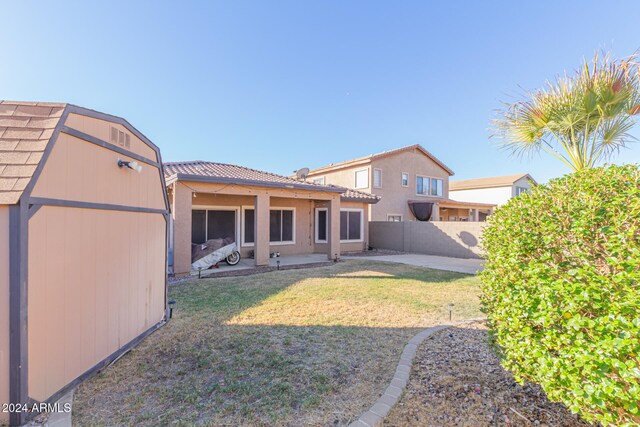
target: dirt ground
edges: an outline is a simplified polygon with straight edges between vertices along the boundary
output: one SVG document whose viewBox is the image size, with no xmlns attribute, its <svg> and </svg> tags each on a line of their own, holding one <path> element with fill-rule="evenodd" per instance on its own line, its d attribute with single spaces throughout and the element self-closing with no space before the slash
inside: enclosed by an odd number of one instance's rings
<svg viewBox="0 0 640 427">
<path fill-rule="evenodd" d="M 538 386 L 530 384 L 520 385 L 515 382 L 511 374 L 502 368 L 496 355 L 489 345 L 486 326 L 481 321 L 439 332 L 423 343 L 416 354 L 409 382 L 401 400 L 392 410 L 385 421 L 384 426 L 570 426 L 586 426 L 590 425 L 568 411 L 562 404 L 550 402 Z"/>
</svg>

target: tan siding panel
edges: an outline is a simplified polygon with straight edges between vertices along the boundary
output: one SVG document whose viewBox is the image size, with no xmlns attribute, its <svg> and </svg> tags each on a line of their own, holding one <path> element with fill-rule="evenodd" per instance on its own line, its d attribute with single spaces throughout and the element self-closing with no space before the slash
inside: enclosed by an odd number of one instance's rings
<svg viewBox="0 0 640 427">
<path fill-rule="evenodd" d="M 94 118 L 73 113 L 68 116 L 65 125 L 69 127 L 103 140 L 103 141 L 111 143 L 110 136 L 110 128 L 114 127 L 121 131 L 130 135 L 130 147 L 128 150 L 156 162 L 159 161 L 154 150 L 123 126 L 118 124 Z"/>
<path fill-rule="evenodd" d="M 161 320 L 164 314 L 165 240 L 165 220 L 161 214 L 155 214 L 56 207 L 43 207 L 30 219 L 29 246 L 29 384 L 30 396 L 39 400 L 44 400 L 109 355 Z"/>
<path fill-rule="evenodd" d="M 10 264 L 9 253 L 9 210 L 8 206 L 0 206 L 0 404 L 8 403 L 9 399 L 9 268 Z M 8 422 L 8 414 L 4 413 L 0 411 L 0 423 L 4 423 Z"/>
<path fill-rule="evenodd" d="M 74 137 L 61 133 L 52 151 L 33 190 L 32 196 L 61 199 L 161 209 L 165 208 L 162 189 L 164 185 L 157 167 L 142 163 L 142 173 L 125 168 L 119 169 L 117 165 L 118 160 L 133 160 L 120 154 Z"/>
</svg>

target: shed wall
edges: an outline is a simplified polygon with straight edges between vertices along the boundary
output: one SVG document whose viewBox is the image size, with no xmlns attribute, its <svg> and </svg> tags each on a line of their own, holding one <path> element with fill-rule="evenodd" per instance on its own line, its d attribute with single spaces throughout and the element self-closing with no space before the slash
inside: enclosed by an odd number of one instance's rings
<svg viewBox="0 0 640 427">
<path fill-rule="evenodd" d="M 29 281 L 28 296 L 29 396 L 38 400 L 45 400 L 53 394 L 111 354 L 163 319 L 165 303 L 165 220 L 162 214 L 143 213 L 44 206 L 29 220 Z"/>
<path fill-rule="evenodd" d="M 9 402 L 9 268 L 10 264 L 9 253 L 9 207 L 5 205 L 0 205 L 0 405 Z M 8 414 L 0 411 L 0 423 L 8 423 Z"/>
<path fill-rule="evenodd" d="M 93 136 L 107 142 L 112 143 L 110 134 L 112 126 L 120 131 L 130 135 L 130 147 L 122 147 L 151 160 L 158 162 L 159 160 L 154 150 L 141 140 L 134 134 L 122 125 L 107 121 L 74 113 L 68 115 L 68 117 L 65 122 L 66 126 Z"/>
<path fill-rule="evenodd" d="M 158 168 L 147 164 L 142 164 L 143 170 L 139 173 L 127 168 L 118 169 L 117 160 L 134 160 L 123 155 L 69 135 L 61 133 L 45 164 L 41 174 L 33 189 L 32 196 L 58 199 L 141 207 L 160 209 L 166 209 L 163 192 L 164 184 Z"/>
</svg>

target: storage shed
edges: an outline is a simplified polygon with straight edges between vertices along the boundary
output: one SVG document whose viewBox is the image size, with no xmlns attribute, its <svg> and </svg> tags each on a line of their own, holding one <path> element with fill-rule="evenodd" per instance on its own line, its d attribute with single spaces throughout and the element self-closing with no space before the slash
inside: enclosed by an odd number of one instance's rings
<svg viewBox="0 0 640 427">
<path fill-rule="evenodd" d="M 71 388 L 127 351 L 166 321 L 166 277 L 168 221 L 169 210 L 159 149 L 124 119 L 68 104 L 0 101 L 0 403 L 26 404 L 54 402 Z M 25 421 L 24 413 L 10 413 L 10 424 L 15 425 Z M 0 413 L 0 423 L 8 422 L 7 413 Z"/>
</svg>

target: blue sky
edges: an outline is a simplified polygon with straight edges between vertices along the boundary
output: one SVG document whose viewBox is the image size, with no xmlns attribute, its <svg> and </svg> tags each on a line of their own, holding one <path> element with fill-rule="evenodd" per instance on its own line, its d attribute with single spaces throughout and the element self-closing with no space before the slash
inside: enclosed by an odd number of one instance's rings
<svg viewBox="0 0 640 427">
<path fill-rule="evenodd" d="M 529 172 L 541 182 L 568 172 L 559 162 L 547 156 L 524 159 L 512 158 L 489 141 L 489 122 L 502 101 L 510 101 L 565 70 L 576 69 L 583 57 L 591 57 L 596 49 L 612 50 L 616 56 L 625 56 L 640 48 L 639 1 L 448 1 L 444 2 L 412 1 L 390 2 L 356 1 L 101 2 L 35 1 L 3 2 L 3 23 L 0 27 L 0 99 L 65 101 L 124 117 L 162 148 L 164 161 L 200 159 L 231 163 L 287 174 L 300 167 L 314 167 L 420 142 L 456 172 L 455 179 Z M 640 162 L 640 142 L 616 156 L 615 163 Z"/>
</svg>

